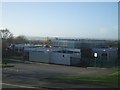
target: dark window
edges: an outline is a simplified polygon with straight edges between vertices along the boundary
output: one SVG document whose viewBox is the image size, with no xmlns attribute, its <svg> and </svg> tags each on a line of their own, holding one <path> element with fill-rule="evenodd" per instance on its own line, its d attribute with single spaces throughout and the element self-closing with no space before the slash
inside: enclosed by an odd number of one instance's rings
<svg viewBox="0 0 120 90">
<path fill-rule="evenodd" d="M 103 53 L 102 56 L 107 56 L 107 54 L 105 53 Z"/>
<path fill-rule="evenodd" d="M 66 53 L 65 49 L 64 51 L 63 49 L 63 53 Z"/>
<path fill-rule="evenodd" d="M 62 51 L 52 51 L 55 52 L 62 53 Z"/>
<path fill-rule="evenodd" d="M 64 58 L 64 55 L 63 56 Z"/>
</svg>

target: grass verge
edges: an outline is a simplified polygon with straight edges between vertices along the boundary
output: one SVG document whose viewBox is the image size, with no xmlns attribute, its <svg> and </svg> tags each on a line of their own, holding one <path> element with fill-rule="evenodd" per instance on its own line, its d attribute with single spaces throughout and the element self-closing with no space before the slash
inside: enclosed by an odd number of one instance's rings
<svg viewBox="0 0 120 90">
<path fill-rule="evenodd" d="M 7 59 L 10 59 L 21 60 L 23 60 L 23 56 L 12 56 Z"/>
<path fill-rule="evenodd" d="M 62 77 L 50 78 L 46 79 L 54 82 L 62 82 L 67 83 L 82 84 L 89 84 L 102 85 L 106 85 L 112 87 L 118 87 L 118 83 L 119 85 L 118 80 L 119 82 L 120 78 L 118 78 L 120 73 L 120 71 L 117 71 L 109 75 L 105 75 L 93 77 L 88 77 L 76 76 Z"/>
<path fill-rule="evenodd" d="M 18 59 L 12 58 L 3 58 L 2 63 L 6 63 L 19 62 L 23 62 L 23 59 L 19 59 L 22 57 L 17 57 L 19 58 L 15 57 Z"/>
<path fill-rule="evenodd" d="M 0 67 L 4 67 L 2 68 L 7 67 L 14 67 L 14 65 L 4 64 L 0 64 Z"/>
</svg>

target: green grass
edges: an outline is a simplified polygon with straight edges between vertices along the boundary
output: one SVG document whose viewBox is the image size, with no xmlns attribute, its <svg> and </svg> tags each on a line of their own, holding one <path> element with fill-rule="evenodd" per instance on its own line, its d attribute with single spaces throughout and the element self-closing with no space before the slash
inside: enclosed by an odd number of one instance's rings
<svg viewBox="0 0 120 90">
<path fill-rule="evenodd" d="M 56 82 L 73 83 L 80 84 L 92 84 L 101 85 L 105 85 L 113 87 L 117 87 L 118 85 L 118 78 L 120 80 L 118 77 L 118 76 L 120 73 L 120 71 L 117 71 L 109 75 L 105 75 L 93 77 L 88 77 L 76 76 L 62 77 L 52 78 L 48 78 L 48 80 Z"/>
<path fill-rule="evenodd" d="M 24 58 L 21 56 L 11 56 L 9 59 L 21 60 Z"/>
<path fill-rule="evenodd" d="M 3 58 L 2 61 L 6 61 L 14 59 L 12 60 L 18 60 L 19 61 L 23 60 L 23 56 L 10 56 L 12 57 Z"/>
<path fill-rule="evenodd" d="M 15 67 L 13 65 L 5 64 L 0 64 L 0 67 L 4 67 L 2 68 L 7 67 Z"/>
<path fill-rule="evenodd" d="M 21 56 L 12 56 L 8 58 L 3 58 L 2 61 L 2 63 L 8 63 L 20 61 L 20 62 L 23 61 L 23 57 Z"/>
</svg>

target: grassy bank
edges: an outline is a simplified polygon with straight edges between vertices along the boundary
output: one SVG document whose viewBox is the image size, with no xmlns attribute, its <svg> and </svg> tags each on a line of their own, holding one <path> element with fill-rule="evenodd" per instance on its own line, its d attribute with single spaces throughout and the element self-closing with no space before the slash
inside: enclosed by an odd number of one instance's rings
<svg viewBox="0 0 120 90">
<path fill-rule="evenodd" d="M 109 75 L 95 76 L 97 77 L 93 76 L 95 77 L 88 77 L 74 76 L 64 77 L 50 78 L 46 79 L 54 82 L 62 82 L 67 83 L 82 84 L 89 84 L 102 85 L 106 85 L 112 87 L 117 87 L 118 85 L 118 80 L 120 80 L 118 77 L 120 73 L 120 71 L 117 71 Z"/>
</svg>

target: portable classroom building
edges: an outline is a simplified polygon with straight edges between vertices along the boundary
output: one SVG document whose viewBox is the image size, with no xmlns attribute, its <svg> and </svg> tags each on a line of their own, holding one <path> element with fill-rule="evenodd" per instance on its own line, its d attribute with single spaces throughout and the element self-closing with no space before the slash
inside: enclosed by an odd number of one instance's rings
<svg viewBox="0 0 120 90">
<path fill-rule="evenodd" d="M 36 48 L 32 50 L 31 48 L 29 51 L 29 61 L 32 61 L 46 63 L 50 63 L 51 52 L 52 53 L 54 51 L 59 51 L 62 49 L 58 48 L 49 48 L 44 47 L 40 48 Z"/>
<path fill-rule="evenodd" d="M 33 51 L 29 52 L 29 61 L 40 62 L 45 63 L 49 63 L 50 53 L 46 51 Z"/>
<path fill-rule="evenodd" d="M 80 49 L 74 49 L 60 48 L 36 48 L 36 49 L 29 51 L 29 61 L 39 62 L 46 63 L 60 64 L 67 65 L 79 65 L 81 56 Z"/>
<path fill-rule="evenodd" d="M 92 51 L 92 55 L 93 57 L 94 53 L 97 53 L 97 58 L 101 60 L 113 60 L 117 59 L 117 55 L 118 49 L 116 48 L 93 48 Z"/>
<path fill-rule="evenodd" d="M 64 49 L 63 51 L 57 52 L 52 52 L 51 56 L 50 63 L 59 64 L 68 65 L 72 65 L 77 66 L 75 65 L 80 65 L 80 60 L 81 56 L 80 49 Z"/>
<path fill-rule="evenodd" d="M 35 47 L 36 47 L 36 46 L 29 44 L 12 44 L 10 47 L 15 55 L 17 54 L 18 55 L 23 55 L 24 51 L 24 48 L 28 48 L 33 47 L 31 48 Z"/>
</svg>

